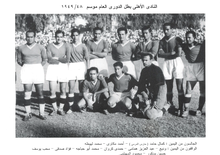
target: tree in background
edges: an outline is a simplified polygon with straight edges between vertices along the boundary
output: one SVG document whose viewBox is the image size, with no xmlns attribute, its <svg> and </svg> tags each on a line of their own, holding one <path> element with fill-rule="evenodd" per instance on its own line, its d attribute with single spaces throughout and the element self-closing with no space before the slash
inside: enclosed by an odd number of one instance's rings
<svg viewBox="0 0 220 155">
<path fill-rule="evenodd" d="M 123 26 L 130 29 L 134 30 L 139 29 L 145 25 L 151 25 L 155 29 L 162 28 L 162 25 L 166 22 L 170 22 L 174 24 L 178 28 L 183 28 L 187 27 L 196 28 L 200 28 L 200 20 L 205 20 L 205 14 L 15 14 L 15 25 L 16 31 L 25 31 L 29 29 L 33 29 L 37 31 L 37 32 L 44 31 L 48 24 L 56 25 L 65 25 L 74 23 L 74 18 L 80 16 L 88 21 L 87 25 L 84 27 L 91 31 L 95 26 L 101 27 L 105 30 L 112 30 L 113 25 L 111 24 L 116 20 L 116 28 Z"/>
</svg>

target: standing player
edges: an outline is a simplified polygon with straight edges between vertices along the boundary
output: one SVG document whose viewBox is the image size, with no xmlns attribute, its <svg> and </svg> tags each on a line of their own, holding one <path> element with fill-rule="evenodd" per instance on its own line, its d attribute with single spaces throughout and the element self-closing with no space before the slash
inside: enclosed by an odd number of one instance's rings
<svg viewBox="0 0 220 155">
<path fill-rule="evenodd" d="M 135 57 L 137 60 L 141 59 L 141 55 L 144 53 L 149 53 L 153 55 L 153 59 L 152 63 L 157 66 L 159 66 L 157 60 L 157 54 L 159 47 L 159 42 L 157 41 L 153 41 L 152 38 L 152 28 L 151 30 L 150 26 L 144 26 L 142 29 L 142 34 L 144 38 L 144 41 L 143 42 L 139 42 L 137 46 L 136 47 Z"/>
<path fill-rule="evenodd" d="M 163 30 L 165 34 L 164 38 L 161 39 L 163 40 L 160 40 L 158 56 L 165 59 L 164 61 L 162 70 L 166 81 L 167 87 L 167 100 L 173 107 L 172 97 L 173 99 L 173 91 L 172 93 L 173 87 L 173 80 L 175 77 L 178 93 L 179 111 L 179 115 L 182 115 L 183 109 L 184 92 L 183 91 L 183 75 L 184 65 L 181 58 L 182 50 L 181 43 L 182 45 L 182 40 L 178 37 L 173 36 L 172 33 L 173 29 L 171 24 L 166 22 L 163 26 Z"/>
<path fill-rule="evenodd" d="M 70 57 L 70 49 L 68 44 L 63 42 L 64 32 L 60 30 L 55 31 L 55 36 L 56 42 L 48 44 L 47 49 L 48 62 L 49 64 L 47 71 L 46 78 L 49 82 L 50 94 L 51 92 L 50 100 L 53 107 L 53 111 L 49 114 L 52 115 L 56 113 L 57 113 L 61 115 L 65 114 L 63 110 L 64 105 L 66 101 L 66 87 L 68 80 L 68 64 Z M 60 86 L 60 102 L 59 109 L 58 109 L 56 101 L 56 92 L 57 82 L 59 82 Z"/>
<path fill-rule="evenodd" d="M 112 45 L 112 59 L 116 61 L 122 62 L 124 67 L 127 69 L 127 73 L 131 74 L 132 75 L 136 78 L 136 74 L 135 67 L 132 61 L 130 60 L 133 60 L 135 49 L 135 45 L 127 39 L 127 29 L 123 27 L 122 27 L 117 30 L 119 41 L 113 44 Z"/>
<path fill-rule="evenodd" d="M 82 81 L 83 80 L 85 79 L 85 74 L 87 70 L 89 67 L 89 54 L 86 46 L 80 42 L 80 31 L 77 29 L 72 29 L 71 34 L 72 40 L 73 38 L 73 43 L 70 45 L 71 49 L 70 54 L 69 73 L 68 72 L 69 86 L 69 104 L 70 108 L 67 112 L 67 113 L 71 113 L 72 112 L 71 107 L 73 105 L 74 99 L 74 82 L 76 85 L 76 81 L 78 81 L 79 90 L 82 91 L 81 89 Z"/>
<path fill-rule="evenodd" d="M 26 121 L 30 120 L 32 116 L 31 111 L 31 100 L 32 88 L 33 84 L 34 84 L 38 97 L 39 109 L 40 113 L 39 114 L 40 119 L 45 120 L 46 118 L 44 114 L 45 105 L 43 93 L 44 73 L 43 67 L 41 66 L 44 66 L 46 62 L 46 53 L 44 47 L 43 47 L 35 42 L 35 38 L 36 34 L 35 31 L 30 30 L 26 32 L 26 39 L 27 43 L 26 44 L 19 47 L 18 50 L 17 57 L 17 61 L 20 66 L 22 66 L 21 71 L 21 80 L 24 87 L 24 94 L 25 106 L 26 114 L 23 120 Z"/>
<path fill-rule="evenodd" d="M 199 102 L 199 106 L 196 112 L 196 115 L 199 116 L 202 114 L 202 110 L 205 103 L 205 64 L 204 66 L 205 60 L 205 43 L 204 41 L 202 45 L 195 41 L 196 35 L 197 34 L 193 31 L 190 31 L 186 32 L 186 44 L 183 45 L 183 50 L 185 53 L 187 61 L 188 59 L 188 64 L 186 64 L 186 76 L 187 84 L 185 98 L 185 110 L 182 116 L 185 117 L 187 117 L 189 112 L 189 106 L 192 94 L 191 96 L 191 94 L 193 89 L 197 82 L 199 82 L 200 92 Z"/>
<path fill-rule="evenodd" d="M 105 57 L 107 56 L 109 50 L 108 49 L 108 43 L 103 39 L 102 38 L 102 29 L 98 27 L 95 27 L 93 30 L 94 39 L 86 41 L 86 45 L 90 54 L 90 67 L 97 67 L 99 71 L 99 73 L 103 74 L 106 77 L 108 77 L 108 65 Z"/>
<path fill-rule="evenodd" d="M 149 53 L 143 53 L 142 60 L 145 67 L 141 72 L 141 74 L 138 87 L 138 93 L 144 102 L 143 104 L 147 103 L 147 101 L 149 105 L 146 105 L 146 108 L 142 109 L 143 115 L 149 118 L 150 119 L 154 119 L 158 117 L 162 117 L 165 112 L 167 111 L 170 106 L 171 105 L 167 104 L 166 98 L 166 94 L 167 90 L 165 81 L 164 76 L 161 69 L 157 66 L 152 63 L 154 60 L 153 55 Z"/>
<path fill-rule="evenodd" d="M 91 67 L 88 71 L 89 78 L 87 81 L 87 79 L 83 82 L 83 86 L 82 90 L 83 94 L 83 98 L 78 102 L 78 106 L 81 112 L 83 112 L 85 108 L 93 111 L 100 111 L 104 110 L 104 113 L 106 113 L 106 106 L 103 104 L 105 104 L 101 98 L 102 97 L 106 99 L 109 97 L 108 94 L 108 87 L 106 81 L 105 82 L 104 78 L 97 78 L 98 76 L 98 68 L 94 67 Z"/>
<path fill-rule="evenodd" d="M 125 73 L 123 73 L 123 63 L 121 62 L 115 62 L 114 65 L 115 73 L 111 75 L 107 81 L 108 83 L 111 82 L 114 84 L 114 91 L 113 93 L 108 100 L 108 102 L 107 102 L 109 107 L 112 108 L 116 107 L 117 103 L 121 102 L 126 106 L 128 113 L 130 113 L 132 109 L 132 100 L 137 91 L 137 82 L 132 75 Z"/>
</svg>

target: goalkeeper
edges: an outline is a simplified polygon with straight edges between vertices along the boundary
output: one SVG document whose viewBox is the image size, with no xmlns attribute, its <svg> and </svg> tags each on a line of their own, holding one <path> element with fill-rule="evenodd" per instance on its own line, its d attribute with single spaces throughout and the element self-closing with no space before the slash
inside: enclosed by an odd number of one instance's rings
<svg viewBox="0 0 220 155">
<path fill-rule="evenodd" d="M 138 89 L 138 95 L 140 105 L 139 107 L 141 111 L 142 111 L 144 116 L 150 119 L 154 119 L 158 117 L 162 117 L 165 112 L 167 111 L 170 106 L 166 101 L 166 92 L 167 92 L 165 80 L 162 71 L 159 67 L 152 64 L 153 59 L 153 55 L 147 53 L 142 55 L 142 60 L 145 67 L 141 72 Z"/>
</svg>

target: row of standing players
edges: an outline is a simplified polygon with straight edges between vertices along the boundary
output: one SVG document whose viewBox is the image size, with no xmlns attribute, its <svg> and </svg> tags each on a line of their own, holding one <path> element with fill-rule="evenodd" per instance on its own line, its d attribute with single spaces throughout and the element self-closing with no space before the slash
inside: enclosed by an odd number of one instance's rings
<svg viewBox="0 0 220 155">
<path fill-rule="evenodd" d="M 65 102 L 68 100 L 70 109 L 66 113 L 72 113 L 71 108 L 74 102 L 74 85 L 77 80 L 79 83 L 79 88 L 83 98 L 77 103 L 79 110 L 83 112 L 86 109 L 94 111 L 103 111 L 106 115 L 110 111 L 117 111 L 123 105 L 129 115 L 139 110 L 146 117 L 152 119 L 163 116 L 166 111 L 174 106 L 172 101 L 173 95 L 173 79 L 176 79 L 176 83 L 178 92 L 178 114 L 182 117 L 187 117 L 189 113 L 189 106 L 191 98 L 191 92 L 198 80 L 200 88 L 199 106 L 195 115 L 201 115 L 205 100 L 204 64 L 205 62 L 205 43 L 199 44 L 195 41 L 196 35 L 194 31 L 188 31 L 186 34 L 186 43 L 182 45 L 182 40 L 178 37 L 172 36 L 172 25 L 166 22 L 163 26 L 165 36 L 160 42 L 151 40 L 151 28 L 148 26 L 142 28 L 144 42 L 141 42 L 136 46 L 126 38 L 127 29 L 122 27 L 117 30 L 119 41 L 111 45 L 112 49 L 112 59 L 116 61 L 114 64 L 115 73 L 108 78 L 108 65 L 105 58 L 108 52 L 108 44 L 101 38 L 102 32 L 101 28 L 94 28 L 93 32 L 94 38 L 85 42 L 85 44 L 81 43 L 79 37 L 80 31 L 76 29 L 71 30 L 71 36 L 74 42 L 70 44 L 63 42 L 64 32 L 59 30 L 56 31 L 55 36 L 56 42 L 50 44 L 46 47 L 46 51 L 41 45 L 35 43 L 35 32 L 30 30 L 26 32 L 26 36 L 27 44 L 20 46 L 17 53 L 17 61 L 21 67 L 21 80 L 24 87 L 24 103 L 26 114 L 23 120 L 26 121 L 32 119 L 31 106 L 31 96 L 33 83 L 38 94 L 39 110 L 39 117 L 45 121 L 46 117 L 44 113 L 45 105 L 43 93 L 44 74 L 43 67 L 47 61 L 49 64 L 46 75 L 46 80 L 49 81 L 50 94 L 50 102 L 53 106 L 53 110 L 49 115 L 59 114 L 64 115 L 65 113 L 63 109 Z M 139 67 L 144 69 L 138 74 L 132 61 L 142 61 L 144 63 Z M 59 109 L 57 106 L 56 92 L 57 82 L 60 84 L 60 88 Z M 161 70 L 157 62 L 157 56 L 165 59 Z M 107 82 L 114 83 L 113 93 L 109 94 Z M 181 58 L 183 50 L 188 61 L 184 66 Z M 184 96 L 183 84 L 184 72 L 186 80 L 186 91 Z M 67 82 L 69 85 L 68 99 L 66 94 L 66 88 Z M 85 73 L 87 73 L 87 77 L 85 81 Z"/>
</svg>

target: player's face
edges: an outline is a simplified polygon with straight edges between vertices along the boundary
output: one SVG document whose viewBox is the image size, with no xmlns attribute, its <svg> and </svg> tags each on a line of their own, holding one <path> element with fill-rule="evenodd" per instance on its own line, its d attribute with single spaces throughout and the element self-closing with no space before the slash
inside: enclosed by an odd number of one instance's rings
<svg viewBox="0 0 220 155">
<path fill-rule="evenodd" d="M 186 38 L 186 40 L 188 44 L 192 44 L 195 40 L 195 38 L 194 38 L 192 33 L 189 33 Z"/>
<path fill-rule="evenodd" d="M 122 68 L 119 66 L 115 66 L 117 67 L 114 67 L 116 75 L 119 76 L 122 74 Z"/>
<path fill-rule="evenodd" d="M 101 39 L 101 30 L 96 30 L 94 33 L 94 40 L 97 41 Z"/>
<path fill-rule="evenodd" d="M 79 41 L 79 36 L 78 32 L 74 32 L 72 36 L 73 42 Z"/>
<path fill-rule="evenodd" d="M 34 34 L 33 32 L 29 32 L 26 34 L 26 38 L 27 44 L 31 44 L 34 43 L 35 39 Z"/>
<path fill-rule="evenodd" d="M 143 64 L 146 68 L 147 67 L 151 65 L 152 64 L 152 60 L 150 60 L 150 56 L 145 56 L 142 58 Z"/>
<path fill-rule="evenodd" d="M 122 41 L 126 40 L 126 35 L 125 31 L 119 31 L 118 34 L 119 40 Z"/>
<path fill-rule="evenodd" d="M 97 79 L 98 72 L 97 74 L 96 70 L 91 70 L 89 73 L 89 75 L 90 79 L 94 81 L 95 80 Z"/>
<path fill-rule="evenodd" d="M 64 37 L 62 33 L 58 33 L 55 38 L 57 43 L 59 44 L 63 42 L 63 39 Z"/>
<path fill-rule="evenodd" d="M 170 37 L 172 33 L 172 30 L 170 26 L 165 26 L 163 29 L 164 32 L 166 37 Z"/>
<path fill-rule="evenodd" d="M 149 30 L 144 30 L 142 33 L 145 40 L 149 40 L 151 37 L 151 32 L 150 34 Z"/>
</svg>

